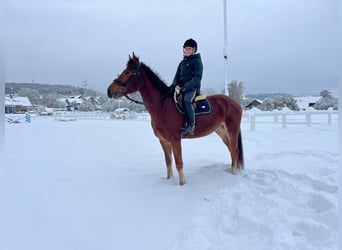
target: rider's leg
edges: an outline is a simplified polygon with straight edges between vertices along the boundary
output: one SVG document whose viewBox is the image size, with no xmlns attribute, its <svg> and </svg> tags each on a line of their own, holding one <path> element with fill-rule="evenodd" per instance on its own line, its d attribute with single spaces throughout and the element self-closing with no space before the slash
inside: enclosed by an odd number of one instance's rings
<svg viewBox="0 0 342 250">
<path fill-rule="evenodd" d="M 195 116 L 192 104 L 193 100 L 195 97 L 196 93 L 196 89 L 184 93 L 183 100 L 183 102 L 187 120 L 187 126 L 183 129 L 185 133 L 193 134 L 194 132 L 195 120 Z"/>
</svg>

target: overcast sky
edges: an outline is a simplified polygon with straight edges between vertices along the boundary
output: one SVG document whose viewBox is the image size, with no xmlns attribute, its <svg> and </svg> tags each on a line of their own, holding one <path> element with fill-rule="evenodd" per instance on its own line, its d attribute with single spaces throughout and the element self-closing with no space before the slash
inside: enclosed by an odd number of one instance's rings
<svg viewBox="0 0 342 250">
<path fill-rule="evenodd" d="M 175 0 L 171 1 L 143 0 L 125 0 L 121 1 L 103 0 L 11 0 L 5 2 L 5 82 L 26 82 L 64 84 L 80 86 L 85 79 L 88 83 L 88 87 L 104 92 L 113 79 L 124 69 L 130 53 L 135 52 L 141 60 L 157 72 L 166 83 L 171 83 L 178 64 L 182 57 L 182 46 L 185 40 L 191 37 L 197 41 L 204 65 L 202 88 L 222 89 L 225 79 L 223 17 L 223 0 Z M 236 80 L 244 83 L 246 93 L 265 93 L 276 92 L 299 93 L 318 93 L 324 89 L 337 91 L 337 0 L 228 0 L 228 81 Z"/>
</svg>

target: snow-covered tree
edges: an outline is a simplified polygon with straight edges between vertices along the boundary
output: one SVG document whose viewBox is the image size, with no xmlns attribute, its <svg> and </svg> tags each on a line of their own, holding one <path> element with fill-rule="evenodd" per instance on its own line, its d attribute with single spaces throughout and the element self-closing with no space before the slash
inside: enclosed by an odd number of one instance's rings
<svg viewBox="0 0 342 250">
<path fill-rule="evenodd" d="M 244 89 L 243 82 L 238 83 L 236 80 L 235 80 L 228 84 L 228 90 L 229 96 L 239 103 L 240 104 L 242 104 L 243 96 L 243 91 Z"/>
<path fill-rule="evenodd" d="M 283 109 L 285 107 L 289 108 L 291 110 L 298 111 L 299 109 L 297 102 L 292 96 L 277 96 L 277 97 L 266 99 L 262 104 L 258 106 L 258 108 L 264 111 L 271 111 L 276 109 L 279 110 Z"/>
<path fill-rule="evenodd" d="M 212 88 L 204 88 L 201 90 L 202 94 L 207 95 L 207 96 L 216 94 L 215 90 Z"/>
<path fill-rule="evenodd" d="M 328 91 L 328 90 L 324 90 L 320 92 L 321 99 L 318 100 L 313 107 L 318 110 L 326 110 L 330 108 L 331 107 L 335 110 L 339 109 L 338 108 L 338 100 L 337 98 L 332 96 L 331 92 Z"/>
<path fill-rule="evenodd" d="M 42 100 L 41 96 L 37 90 L 29 88 L 24 88 L 26 87 L 19 89 L 17 94 L 20 96 L 27 97 L 30 101 L 32 104 L 37 105 L 41 105 L 43 104 L 43 100 Z"/>
<path fill-rule="evenodd" d="M 331 92 L 327 90 L 324 90 L 320 92 L 320 96 L 322 96 L 322 98 L 327 98 L 332 96 Z"/>
</svg>

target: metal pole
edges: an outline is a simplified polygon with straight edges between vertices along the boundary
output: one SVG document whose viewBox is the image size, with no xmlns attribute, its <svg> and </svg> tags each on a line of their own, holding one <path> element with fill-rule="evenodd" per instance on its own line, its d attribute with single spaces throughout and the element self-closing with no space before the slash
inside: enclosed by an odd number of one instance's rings
<svg viewBox="0 0 342 250">
<path fill-rule="evenodd" d="M 228 92 L 228 56 L 227 49 L 228 45 L 227 34 L 227 1 L 225 0 L 223 0 L 224 18 L 224 48 L 223 55 L 225 63 L 225 84 L 224 82 L 225 95 L 229 96 L 227 95 L 229 94 Z"/>
</svg>

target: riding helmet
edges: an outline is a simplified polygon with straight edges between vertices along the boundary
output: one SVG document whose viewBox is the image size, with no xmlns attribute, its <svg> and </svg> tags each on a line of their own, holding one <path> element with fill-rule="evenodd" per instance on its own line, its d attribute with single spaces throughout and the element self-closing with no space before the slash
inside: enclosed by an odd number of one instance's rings
<svg viewBox="0 0 342 250">
<path fill-rule="evenodd" d="M 191 47 L 195 49 L 195 52 L 197 52 L 197 42 L 191 38 L 187 40 L 184 42 L 183 48 L 187 47 Z"/>
</svg>

